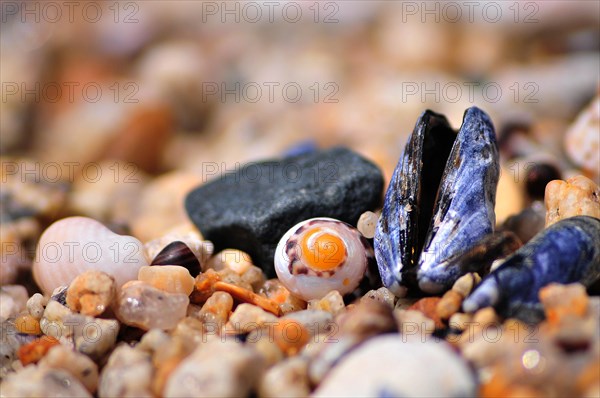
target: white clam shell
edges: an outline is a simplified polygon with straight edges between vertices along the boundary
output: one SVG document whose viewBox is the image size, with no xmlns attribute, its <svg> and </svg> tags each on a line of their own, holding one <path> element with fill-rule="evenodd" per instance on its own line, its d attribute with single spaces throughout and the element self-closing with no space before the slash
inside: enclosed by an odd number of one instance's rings
<svg viewBox="0 0 600 398">
<path fill-rule="evenodd" d="M 119 287 L 128 281 L 137 279 L 138 271 L 142 266 L 149 265 L 142 243 L 134 237 L 116 234 L 100 223 L 92 219 L 83 217 L 70 217 L 57 221 L 46 229 L 39 240 L 33 265 L 33 274 L 36 281 L 43 292 L 48 295 L 57 287 L 68 284 L 78 275 L 88 270 L 96 270 L 105 272 L 113 276 Z"/>
<path fill-rule="evenodd" d="M 366 271 L 369 262 L 373 257 L 373 252 L 366 241 L 356 229 L 338 220 L 330 218 L 321 217 L 307 220 L 299 223 L 284 234 L 277 246 L 275 254 L 275 270 L 279 279 L 284 285 L 289 290 L 295 295 L 305 300 L 320 299 L 332 290 L 336 290 L 343 295 L 351 292 L 358 286 Z M 320 228 L 332 231 L 342 239 L 346 247 L 347 257 L 343 265 L 336 269 L 334 274 L 328 277 L 308 274 L 291 274 L 290 269 L 290 257 L 288 253 L 288 244 L 293 237 L 297 236 L 298 230 L 303 227 L 302 233 L 312 228 Z"/>
</svg>

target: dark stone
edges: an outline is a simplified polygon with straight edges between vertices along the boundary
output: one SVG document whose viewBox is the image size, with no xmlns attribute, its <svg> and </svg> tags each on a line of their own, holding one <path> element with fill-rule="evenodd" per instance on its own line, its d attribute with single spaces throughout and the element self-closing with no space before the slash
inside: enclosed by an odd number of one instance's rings
<svg viewBox="0 0 600 398">
<path fill-rule="evenodd" d="M 200 264 L 197 258 L 188 246 L 184 243 L 180 241 L 174 241 L 169 244 L 158 253 L 151 263 L 152 266 L 165 265 L 178 265 L 187 268 L 192 276 L 197 276 L 200 272 Z"/>
<path fill-rule="evenodd" d="M 186 198 L 185 207 L 191 219 L 206 238 L 214 243 L 216 252 L 228 248 L 236 248 L 246 252 L 252 257 L 254 263 L 259 266 L 271 277 L 275 275 L 273 262 L 276 245 L 284 233 L 298 222 L 315 217 L 331 217 L 355 226 L 362 212 L 374 209 L 381 205 L 383 182 L 381 171 L 373 164 L 350 150 L 343 148 L 335 148 L 327 150 L 320 150 L 282 159 L 251 163 L 233 172 L 211 181 L 192 191 Z"/>
<path fill-rule="evenodd" d="M 545 188 L 548 183 L 553 180 L 560 180 L 562 177 L 560 172 L 554 165 L 543 163 L 538 164 L 534 164 L 527 169 L 526 178 L 526 189 L 529 196 L 535 200 L 543 200 L 545 195 Z"/>
</svg>

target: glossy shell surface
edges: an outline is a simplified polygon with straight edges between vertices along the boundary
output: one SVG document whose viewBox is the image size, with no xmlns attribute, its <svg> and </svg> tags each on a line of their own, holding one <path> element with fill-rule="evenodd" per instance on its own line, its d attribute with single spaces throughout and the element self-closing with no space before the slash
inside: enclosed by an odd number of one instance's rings
<svg viewBox="0 0 600 398">
<path fill-rule="evenodd" d="M 33 272 L 35 280 L 44 293 L 48 295 L 57 287 L 67 285 L 78 275 L 90 269 L 106 272 L 114 277 L 119 287 L 128 281 L 136 279 L 140 268 L 150 263 L 145 255 L 142 243 L 134 237 L 116 234 L 100 223 L 92 219 L 83 217 L 70 217 L 55 222 L 45 230 L 39 241 L 33 266 Z"/>
<path fill-rule="evenodd" d="M 494 128 L 487 114 L 475 106 L 465 112 L 463 123 L 457 134 L 453 131 L 444 116 L 428 111 L 423 113 L 407 143 L 386 193 L 382 215 L 377 226 L 374 243 L 379 270 L 384 284 L 398 296 L 403 296 L 409 287 L 416 287 L 428 293 L 437 293 L 450 288 L 463 272 L 447 260 L 469 250 L 494 231 L 495 223 L 494 211 L 496 188 L 499 176 L 499 160 Z"/>
<path fill-rule="evenodd" d="M 336 289 L 343 295 L 351 292 L 357 287 L 364 275 L 369 263 L 374 261 L 373 251 L 367 241 L 356 229 L 345 223 L 331 218 L 313 218 L 302 222 L 290 229 L 281 239 L 277 247 L 275 257 L 275 270 L 280 281 L 295 295 L 305 300 L 321 298 L 331 291 Z"/>
</svg>

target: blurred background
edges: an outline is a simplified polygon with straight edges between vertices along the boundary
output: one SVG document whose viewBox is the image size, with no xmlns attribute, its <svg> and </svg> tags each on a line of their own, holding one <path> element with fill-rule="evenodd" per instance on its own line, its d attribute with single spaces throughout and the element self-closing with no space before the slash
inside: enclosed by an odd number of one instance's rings
<svg viewBox="0 0 600 398">
<path fill-rule="evenodd" d="M 1 2 L 1 125 L 3 242 L 27 240 L 47 222 L 67 214 L 86 214 L 147 241 L 186 219 L 181 203 L 187 191 L 201 182 L 253 160 L 279 156 L 299 145 L 325 147 L 342 144 L 353 148 L 380 166 L 388 179 L 419 115 L 427 108 L 445 114 L 458 129 L 465 109 L 476 104 L 491 115 L 501 142 L 504 178 L 499 187 L 498 221 L 523 209 L 528 203 L 520 185 L 524 166 L 542 158 L 563 170 L 563 176 L 582 172 L 597 181 L 599 172 L 594 147 L 580 143 L 569 149 L 568 131 L 597 94 L 600 69 L 600 3 L 596 1 L 505 1 L 433 2 L 351 1 L 141 1 L 101 2 L 5 1 Z M 41 224 L 14 223 L 32 216 Z M 598 130 L 588 130 L 582 142 Z"/>
</svg>

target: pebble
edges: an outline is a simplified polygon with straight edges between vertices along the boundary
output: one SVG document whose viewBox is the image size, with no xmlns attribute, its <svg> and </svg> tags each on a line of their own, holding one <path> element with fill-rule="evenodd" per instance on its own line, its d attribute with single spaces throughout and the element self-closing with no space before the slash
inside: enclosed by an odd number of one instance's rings
<svg viewBox="0 0 600 398">
<path fill-rule="evenodd" d="M 497 192 L 495 208 L 496 223 L 499 225 L 503 223 L 509 216 L 519 213 L 525 206 L 525 200 L 522 191 L 522 187 L 519 183 L 520 179 L 516 176 L 514 171 L 503 165 L 501 165 L 500 174 L 497 187 Z"/>
<path fill-rule="evenodd" d="M 295 296 L 277 279 L 271 279 L 266 281 L 260 289 L 259 294 L 268 298 L 278 304 L 282 314 L 303 310 L 307 307 L 307 303 L 303 300 Z"/>
<path fill-rule="evenodd" d="M 469 273 L 460 277 L 453 285 L 452 289 L 463 297 L 467 297 L 476 285 L 481 281 L 481 277 L 476 273 Z"/>
<path fill-rule="evenodd" d="M 247 271 L 253 264 L 251 256 L 241 250 L 233 249 L 225 249 L 211 257 L 208 262 L 207 267 L 214 269 L 216 271 L 220 271 L 225 268 L 232 270 L 238 274 L 241 275 Z"/>
<path fill-rule="evenodd" d="M 9 374 L 2 383 L 2 397 L 72 397 L 83 398 L 92 396 L 76 377 L 64 370 L 45 367 L 28 366 L 18 372 Z"/>
<path fill-rule="evenodd" d="M 188 195 L 185 204 L 189 216 L 206 238 L 212 241 L 218 251 L 228 248 L 239 249 L 249 254 L 256 265 L 262 268 L 269 277 L 274 277 L 273 259 L 277 243 L 284 233 L 301 221 L 316 217 L 330 217 L 355 225 L 362 213 L 375 208 L 380 204 L 383 185 L 382 174 L 376 166 L 358 155 L 344 148 L 336 148 L 328 150 L 312 152 L 279 160 L 248 164 L 232 173 L 202 185 Z"/>
<path fill-rule="evenodd" d="M 439 318 L 443 320 L 448 320 L 452 315 L 456 313 L 460 310 L 461 306 L 464 296 L 460 294 L 454 290 L 448 290 L 443 296 L 436 306 L 436 313 Z"/>
<path fill-rule="evenodd" d="M 545 188 L 548 183 L 553 180 L 557 180 L 561 179 L 561 174 L 559 169 L 555 166 L 549 163 L 534 163 L 526 170 L 525 181 L 525 187 L 527 193 L 532 200 L 543 200 L 545 192 Z"/>
<path fill-rule="evenodd" d="M 382 287 L 376 290 L 371 290 L 364 295 L 360 300 L 374 300 L 387 305 L 393 309 L 394 307 L 395 296 L 390 290 L 385 287 Z"/>
<path fill-rule="evenodd" d="M 189 299 L 185 294 L 170 293 L 163 291 L 143 282 L 136 282 L 124 285 L 118 297 L 116 313 L 120 321 L 128 325 L 135 326 L 142 329 L 147 330 L 154 328 L 165 329 L 165 330 L 172 329 L 176 326 L 177 322 L 186 316 Z"/>
<path fill-rule="evenodd" d="M 326 311 L 330 313 L 334 316 L 345 310 L 345 306 L 342 295 L 336 290 L 333 290 L 323 297 L 324 298 L 319 299 L 309 300 L 307 309 L 312 310 L 321 310 Z"/>
<path fill-rule="evenodd" d="M 157 266 L 145 266 L 140 268 L 138 274 L 138 280 L 145 282 L 154 287 L 169 293 L 182 294 L 189 296 L 193 290 L 194 286 L 195 280 L 190 274 L 189 270 L 183 266 L 175 265 L 159 265 Z"/>
<path fill-rule="evenodd" d="M 310 393 L 310 385 L 308 377 L 308 364 L 306 359 L 301 357 L 291 357 L 279 363 L 272 367 L 265 373 L 260 382 L 258 389 L 258 396 L 264 398 L 287 397 L 307 397 Z"/>
<path fill-rule="evenodd" d="M 54 300 L 50 300 L 45 308 L 44 313 L 40 321 L 40 328 L 45 335 L 53 337 L 60 340 L 65 339 L 68 343 L 68 339 L 72 338 L 72 329 L 65 325 L 64 321 L 66 317 L 73 314 L 71 310 L 67 307 Z"/>
<path fill-rule="evenodd" d="M 362 213 L 357 223 L 357 228 L 364 237 L 368 239 L 373 239 L 375 235 L 376 226 L 380 215 L 370 211 Z"/>
<path fill-rule="evenodd" d="M 442 298 L 436 297 L 427 297 L 419 300 L 407 309 L 412 310 L 416 310 L 421 312 L 427 317 L 431 319 L 435 322 L 435 327 L 441 329 L 445 327 L 442 321 L 437 312 L 437 307 Z"/>
<path fill-rule="evenodd" d="M 149 353 L 133 348 L 126 344 L 121 344 L 111 353 L 106 365 L 102 370 L 100 377 L 98 392 L 98 396 L 102 398 L 117 397 L 117 396 L 128 397 L 153 397 L 151 390 L 151 384 L 153 369 L 151 361 L 151 357 Z"/>
<path fill-rule="evenodd" d="M 21 333 L 37 335 L 41 334 L 41 330 L 39 320 L 33 317 L 28 313 L 23 313 L 18 316 L 15 320 L 15 326 L 17 330 Z"/>
<path fill-rule="evenodd" d="M 185 196 L 194 188 L 201 183 L 201 179 L 198 175 L 182 171 L 174 171 L 158 176 L 145 186 L 138 198 L 137 215 L 131 222 L 132 234 L 143 242 L 147 242 L 165 235 L 180 224 L 188 221 L 183 204 Z M 175 238 L 170 241 L 181 240 L 187 244 L 185 240 Z"/>
<path fill-rule="evenodd" d="M 235 311 L 231 315 L 226 329 L 235 333 L 247 333 L 254 329 L 260 328 L 266 324 L 270 323 L 273 324 L 277 322 L 278 318 L 274 315 L 254 305 L 243 303 L 236 307 Z"/>
<path fill-rule="evenodd" d="M 200 346 L 175 369 L 169 378 L 164 390 L 164 397 L 239 397 L 248 396 L 250 392 L 257 382 L 264 369 L 265 365 L 261 357 L 256 350 L 230 340 L 210 342 Z"/>
<path fill-rule="evenodd" d="M 17 354 L 19 359 L 23 366 L 36 363 L 42 359 L 53 346 L 60 345 L 59 341 L 53 337 L 47 336 L 43 336 L 35 340 L 19 347 Z"/>
<path fill-rule="evenodd" d="M 223 292 L 214 292 L 211 296 L 204 304 L 198 314 L 197 317 L 203 324 L 211 326 L 220 331 L 224 326 L 228 320 L 232 310 L 234 302 L 232 297 L 229 293 Z"/>
<path fill-rule="evenodd" d="M 563 219 L 579 215 L 588 215 L 596 218 L 600 218 L 600 187 L 587 177 L 579 175 L 571 178 L 565 181 L 557 180 L 550 182 L 546 187 L 545 203 L 546 209 L 546 227 L 547 227 Z"/>
<path fill-rule="evenodd" d="M 87 389 L 89 393 L 94 394 L 98 386 L 98 366 L 87 356 L 77 352 L 61 344 L 52 347 L 44 357 L 39 362 L 39 367 L 46 367 L 54 369 L 61 369 L 68 372 L 79 380 L 83 386 Z"/>
<path fill-rule="evenodd" d="M 78 314 L 71 314 L 64 317 L 63 324 L 67 327 L 72 334 L 72 338 L 76 350 L 96 360 L 100 359 L 115 346 L 120 328 L 119 321 L 112 319 L 107 319 L 95 318 Z"/>
<path fill-rule="evenodd" d="M 315 336 L 322 333 L 330 332 L 337 329 L 337 325 L 334 322 L 334 318 L 331 312 L 315 309 L 308 309 L 290 313 L 285 315 L 280 319 L 285 320 L 293 320 L 300 323 L 305 328 L 309 331 L 311 335 Z"/>
<path fill-rule="evenodd" d="M 531 205 L 520 212 L 507 218 L 502 226 L 502 230 L 512 231 L 524 245 L 526 243 L 545 227 L 546 210 L 543 203 L 540 201 L 534 201 Z"/>
<path fill-rule="evenodd" d="M 445 343 L 415 339 L 404 339 L 397 335 L 388 335 L 374 338 L 366 342 L 343 358 L 340 363 L 333 368 L 322 383 L 318 386 L 313 395 L 315 397 L 350 396 L 354 397 L 381 396 L 421 397 L 428 396 L 475 396 L 476 390 L 475 381 L 466 363 Z"/>
<path fill-rule="evenodd" d="M 600 97 L 597 96 L 579 115 L 573 124 L 569 128 L 564 137 L 564 143 L 566 152 L 574 163 L 586 170 L 595 181 L 600 180 L 600 136 L 598 132 L 600 129 Z"/>
<path fill-rule="evenodd" d="M 26 304 L 29 314 L 36 319 L 41 319 L 48 301 L 46 297 L 39 293 L 36 293 L 30 297 Z"/>
<path fill-rule="evenodd" d="M 421 311 L 414 310 L 394 309 L 394 315 L 399 332 L 403 335 L 417 335 L 424 337 L 433 334 L 436 328 L 435 322 L 430 318 L 424 315 Z"/>
<path fill-rule="evenodd" d="M 460 330 L 462 331 L 466 329 L 468 325 L 467 324 L 472 321 L 472 314 L 462 313 L 454 313 L 449 319 L 448 323 L 450 328 Z"/>
<path fill-rule="evenodd" d="M 73 311 L 86 315 L 95 316 L 102 314 L 112 303 L 116 294 L 116 288 L 115 279 L 111 276 L 101 271 L 93 270 L 89 270 L 76 277 L 70 284 L 67 290 L 66 301 L 67 306 Z"/>
<path fill-rule="evenodd" d="M 25 309 L 29 297 L 26 288 L 20 285 L 5 285 L 0 287 L 0 321 L 3 321 L 18 314 Z"/>
<path fill-rule="evenodd" d="M 285 354 L 272 337 L 272 331 L 267 328 L 263 328 L 259 329 L 255 329 L 247 335 L 245 344 L 256 350 L 263 359 L 266 368 L 270 368 L 280 362 L 285 358 Z"/>
</svg>

